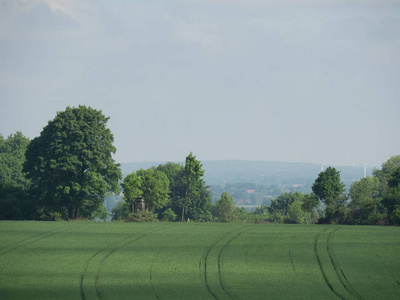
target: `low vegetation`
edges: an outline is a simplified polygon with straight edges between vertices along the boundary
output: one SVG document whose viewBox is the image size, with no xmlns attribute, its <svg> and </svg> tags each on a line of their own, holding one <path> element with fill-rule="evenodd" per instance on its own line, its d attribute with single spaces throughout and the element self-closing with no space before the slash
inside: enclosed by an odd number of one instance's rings
<svg viewBox="0 0 400 300">
<path fill-rule="evenodd" d="M 400 287 L 400 227 L 259 224 L 211 223 L 152 223 L 100 222 L 61 222 L 1 221 L 0 226 L 0 299 L 171 299 L 398 299 Z"/>
</svg>

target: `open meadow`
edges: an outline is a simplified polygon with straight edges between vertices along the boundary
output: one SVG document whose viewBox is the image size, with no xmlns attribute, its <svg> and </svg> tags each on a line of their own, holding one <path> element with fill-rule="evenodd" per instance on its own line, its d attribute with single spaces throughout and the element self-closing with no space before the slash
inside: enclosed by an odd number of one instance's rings
<svg viewBox="0 0 400 300">
<path fill-rule="evenodd" d="M 54 222 L 0 221 L 0 299 L 229 299 L 400 299 L 400 227 L 254 224 L 184 223 Z"/>
</svg>

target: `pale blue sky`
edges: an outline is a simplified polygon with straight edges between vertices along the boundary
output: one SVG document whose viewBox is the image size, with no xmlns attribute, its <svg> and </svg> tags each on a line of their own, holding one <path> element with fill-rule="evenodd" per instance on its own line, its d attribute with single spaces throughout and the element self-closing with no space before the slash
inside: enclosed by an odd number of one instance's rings
<svg viewBox="0 0 400 300">
<path fill-rule="evenodd" d="M 68 106 L 88 105 L 101 111 L 110 118 L 108 125 L 115 137 L 116 160 L 120 162 L 149 161 L 182 161 L 191 150 L 200 160 L 236 159 L 274 161 L 293 161 L 345 165 L 366 163 L 370 166 L 378 166 L 392 156 L 400 154 L 400 141 L 398 134 L 400 123 L 400 1 L 396 0 L 295 0 L 187 0 L 105 1 L 83 0 L 0 0 L 0 132 L 4 137 L 19 130 L 30 138 L 36 137 L 51 118 Z"/>
</svg>

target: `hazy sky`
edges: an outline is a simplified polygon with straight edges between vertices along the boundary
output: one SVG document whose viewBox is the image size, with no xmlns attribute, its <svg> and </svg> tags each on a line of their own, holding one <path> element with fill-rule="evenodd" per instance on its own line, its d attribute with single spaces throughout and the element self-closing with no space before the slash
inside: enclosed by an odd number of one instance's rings
<svg viewBox="0 0 400 300">
<path fill-rule="evenodd" d="M 68 106 L 86 105 L 100 110 L 110 118 L 108 126 L 114 134 L 117 151 L 115 158 L 119 162 L 150 161 L 182 161 L 191 150 L 201 160 L 231 159 L 310 162 L 341 165 L 366 163 L 370 166 L 379 166 L 392 156 L 400 153 L 400 0 L 131 0 L 0 0 L 0 133 L 5 137 L 18 131 L 31 138 L 38 136 L 45 124 Z"/>
</svg>

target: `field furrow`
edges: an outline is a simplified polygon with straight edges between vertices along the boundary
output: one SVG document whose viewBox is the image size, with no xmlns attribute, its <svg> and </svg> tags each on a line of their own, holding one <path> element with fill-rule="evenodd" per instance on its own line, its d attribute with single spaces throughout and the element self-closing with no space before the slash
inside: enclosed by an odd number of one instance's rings
<svg viewBox="0 0 400 300">
<path fill-rule="evenodd" d="M 115 243 L 111 246 L 107 248 L 102 249 L 92 256 L 88 262 L 82 275 L 81 282 L 81 288 L 82 300 L 93 299 L 103 299 L 101 288 L 99 283 L 102 270 L 104 264 L 107 259 L 116 252 L 120 249 L 140 240 L 153 233 L 158 231 L 167 229 L 169 226 L 167 225 L 163 227 L 159 227 L 149 231 L 140 231 L 133 234 L 130 234 L 119 241 Z M 151 266 L 150 273 L 153 266 L 153 263 Z M 150 278 L 151 281 L 151 275 Z"/>
<path fill-rule="evenodd" d="M 357 299 L 363 299 L 361 295 L 359 295 L 348 280 L 345 274 L 338 261 L 335 257 L 334 251 L 330 248 L 331 237 L 334 233 L 338 231 L 337 229 L 330 232 L 329 233 L 327 237 L 326 246 L 327 251 L 332 265 L 336 273 L 336 275 L 342 285 L 346 290 L 349 293 Z"/>
<path fill-rule="evenodd" d="M 388 267 L 382 260 L 382 259 L 379 255 L 378 253 L 377 256 L 379 260 L 386 270 L 389 275 L 390 273 L 390 275 L 396 283 L 400 286 L 400 282 L 391 271 Z"/>
<path fill-rule="evenodd" d="M 211 295 L 215 299 L 223 299 L 225 298 L 232 299 L 226 291 L 223 285 L 221 275 L 221 260 L 220 262 L 221 253 L 226 246 L 232 240 L 240 234 L 234 231 L 230 231 L 224 236 L 215 241 L 208 250 L 204 258 L 204 277 L 206 286 Z"/>
<path fill-rule="evenodd" d="M 69 226 L 66 228 L 62 228 L 57 230 L 53 230 L 49 232 L 43 232 L 36 234 L 35 235 L 24 240 L 15 241 L 15 242 L 5 245 L 0 249 L 0 256 L 2 256 L 17 249 L 39 241 L 44 239 L 49 238 L 57 234 L 61 233 L 65 231 L 70 230 L 84 226 L 84 224 L 74 224 L 76 225 Z"/>
</svg>

